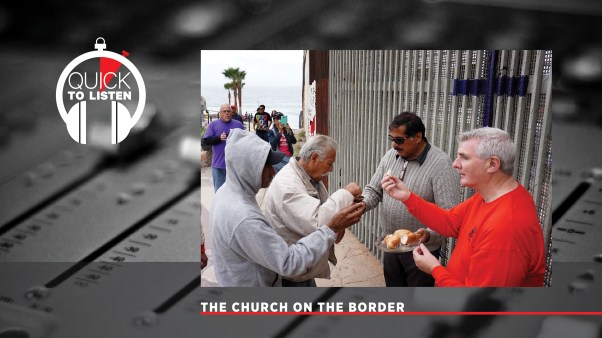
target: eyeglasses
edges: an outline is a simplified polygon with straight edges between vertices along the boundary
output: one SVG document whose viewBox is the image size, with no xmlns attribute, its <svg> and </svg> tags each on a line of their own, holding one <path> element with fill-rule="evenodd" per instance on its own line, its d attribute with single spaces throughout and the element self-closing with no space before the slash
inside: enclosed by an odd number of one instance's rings
<svg viewBox="0 0 602 338">
<path fill-rule="evenodd" d="M 221 110 L 221 112 L 232 112 L 232 110 Z"/>
<path fill-rule="evenodd" d="M 409 137 L 393 137 L 390 135 L 388 135 L 388 139 L 390 142 L 394 142 L 399 145 L 403 144 Z"/>
</svg>

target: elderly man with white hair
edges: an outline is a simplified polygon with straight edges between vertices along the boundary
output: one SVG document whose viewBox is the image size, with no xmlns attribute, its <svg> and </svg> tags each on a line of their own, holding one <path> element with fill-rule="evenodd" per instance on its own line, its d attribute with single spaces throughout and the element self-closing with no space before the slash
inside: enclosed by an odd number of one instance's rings
<svg viewBox="0 0 602 338">
<path fill-rule="evenodd" d="M 475 189 L 475 195 L 447 211 L 434 204 L 425 201 L 411 191 L 397 177 L 386 175 L 382 181 L 382 188 L 393 198 L 403 202 L 411 213 L 423 223 L 444 236 L 453 237 L 458 239 L 447 266 L 443 267 L 422 243 L 412 254 L 418 268 L 434 276 L 437 286 L 504 287 L 543 286 L 545 269 L 544 241 L 542 230 L 538 221 L 535 204 L 529 192 L 512 177 L 515 158 L 515 145 L 508 133 L 500 129 L 487 127 L 466 132 L 459 135 L 458 155 L 452 166 L 460 172 L 460 184 Z"/>
<path fill-rule="evenodd" d="M 317 135 L 308 139 L 301 149 L 299 158 L 291 158 L 289 163 L 278 172 L 266 193 L 263 202 L 262 211 L 275 231 L 290 245 L 313 232 L 322 224 L 329 221 L 335 213 L 353 203 L 355 198 L 361 196 L 361 189 L 357 183 L 351 182 L 343 189 L 339 189 L 330 196 L 322 180 L 333 170 L 338 144 L 331 138 L 324 135 Z M 284 277 L 281 285 L 291 287 L 316 286 L 315 278 L 330 278 L 329 260 L 336 265 L 336 257 L 334 253 L 334 247 L 331 247 L 330 252 L 324 255 L 318 263 L 301 275 Z M 344 231 L 338 234 L 338 242 L 343 237 Z"/>
</svg>

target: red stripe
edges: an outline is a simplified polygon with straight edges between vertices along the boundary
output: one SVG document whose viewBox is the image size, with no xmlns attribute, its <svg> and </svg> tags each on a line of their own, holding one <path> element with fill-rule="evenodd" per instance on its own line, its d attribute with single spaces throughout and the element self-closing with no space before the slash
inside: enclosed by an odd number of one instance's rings
<svg viewBox="0 0 602 338">
<path fill-rule="evenodd" d="M 520 312 L 200 312 L 201 315 L 212 316 L 288 316 L 292 315 L 297 316 L 309 315 L 322 316 L 376 316 L 392 316 L 390 315 L 401 316 L 431 315 L 440 316 L 460 315 L 480 316 L 601 316 L 602 312 L 565 312 L 535 311 L 531 312 L 525 311 Z"/>
</svg>

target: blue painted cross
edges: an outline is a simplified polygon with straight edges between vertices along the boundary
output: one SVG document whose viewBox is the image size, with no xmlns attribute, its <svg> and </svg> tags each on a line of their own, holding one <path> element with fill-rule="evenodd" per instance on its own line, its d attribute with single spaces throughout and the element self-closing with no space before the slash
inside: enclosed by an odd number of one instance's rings
<svg viewBox="0 0 602 338">
<path fill-rule="evenodd" d="M 483 114 L 483 126 L 491 126 L 493 110 L 493 98 L 494 92 L 498 96 L 506 95 L 509 96 L 526 96 L 529 77 L 527 76 L 509 77 L 505 75 L 494 76 L 497 65 L 497 60 L 498 50 L 490 50 L 487 68 L 487 79 L 472 79 L 466 80 L 458 79 L 454 79 L 454 87 L 453 96 L 464 95 L 485 95 Z"/>
</svg>

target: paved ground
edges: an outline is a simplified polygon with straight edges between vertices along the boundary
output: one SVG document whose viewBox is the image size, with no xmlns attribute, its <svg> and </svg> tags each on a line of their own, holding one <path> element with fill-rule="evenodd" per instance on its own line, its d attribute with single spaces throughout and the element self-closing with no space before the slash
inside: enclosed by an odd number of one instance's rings
<svg viewBox="0 0 602 338">
<path fill-rule="evenodd" d="M 335 251 L 338 261 L 337 267 L 331 266 L 331 279 L 319 279 L 316 281 L 318 286 L 322 287 L 337 286 L 360 287 L 385 287 L 382 265 L 354 235 L 348 229 L 345 236 L 341 242 L 335 246 Z M 216 282 L 211 253 L 211 229 L 209 213 L 211 207 L 214 194 L 210 168 L 201 168 L 201 224 L 203 227 L 206 238 L 206 252 L 209 258 L 208 266 L 202 271 L 201 286 L 217 286 Z M 263 190 L 258 193 L 258 199 L 262 198 Z"/>
</svg>

